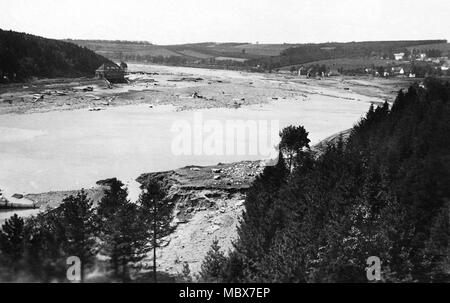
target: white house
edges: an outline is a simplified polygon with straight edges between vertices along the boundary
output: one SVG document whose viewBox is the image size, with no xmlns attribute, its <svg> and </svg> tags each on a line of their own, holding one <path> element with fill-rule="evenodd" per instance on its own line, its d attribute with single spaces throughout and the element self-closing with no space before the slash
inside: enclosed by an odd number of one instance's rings
<svg viewBox="0 0 450 303">
<path fill-rule="evenodd" d="M 404 69 L 401 67 L 392 67 L 391 70 L 393 75 L 404 75 L 405 73 Z"/>
<path fill-rule="evenodd" d="M 405 53 L 403 52 L 399 53 L 394 53 L 394 56 L 395 60 L 403 60 L 403 59 L 405 55 Z"/>
</svg>

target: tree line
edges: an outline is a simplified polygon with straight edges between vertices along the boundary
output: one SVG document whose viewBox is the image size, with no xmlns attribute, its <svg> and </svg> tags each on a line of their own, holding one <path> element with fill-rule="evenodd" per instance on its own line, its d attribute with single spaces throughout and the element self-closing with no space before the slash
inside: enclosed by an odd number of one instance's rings
<svg viewBox="0 0 450 303">
<path fill-rule="evenodd" d="M 83 282 L 87 274 L 99 269 L 105 272 L 109 281 L 129 282 L 137 276 L 142 276 L 142 271 L 150 269 L 151 275 L 146 280 L 157 281 L 156 264 L 156 250 L 161 244 L 165 236 L 171 233 L 172 229 L 171 225 L 173 205 L 165 200 L 165 186 L 156 180 L 150 180 L 142 186 L 142 192 L 137 203 L 129 202 L 127 190 L 123 183 L 116 179 L 110 179 L 99 204 L 94 206 L 84 191 L 64 199 L 59 207 L 25 220 L 16 214 L 4 223 L 0 232 L 0 281 L 55 282 L 67 282 L 68 258 L 74 256 L 80 260 L 80 272 L 79 281 Z M 153 252 L 153 265 L 149 266 L 144 261 Z"/>
<path fill-rule="evenodd" d="M 88 49 L 68 42 L 44 38 L 32 35 L 11 31 L 5 31 L 0 29 L 0 83 L 16 82 L 25 81 L 32 77 L 48 78 L 61 77 L 77 77 L 84 76 L 93 77 L 97 68 L 102 64 L 110 61 Z"/>
<path fill-rule="evenodd" d="M 203 281 L 216 282 L 367 282 L 366 272 L 367 260 L 371 255 L 381 259 L 381 280 L 387 282 L 450 282 L 449 266 L 450 212 L 450 137 L 450 84 L 427 78 L 423 86 L 413 85 L 406 92 L 400 91 L 393 105 L 371 106 L 365 117 L 354 126 L 349 137 L 330 144 L 320 153 L 309 148 L 308 132 L 302 127 L 291 127 L 281 132 L 280 157 L 277 166 L 267 167 L 250 188 L 245 201 L 245 209 L 233 250 L 225 254 L 215 242 L 202 266 L 201 276 Z"/>
<path fill-rule="evenodd" d="M 424 40 L 422 41 L 381 41 L 359 42 L 335 43 L 305 44 L 289 48 L 281 52 L 279 56 L 266 57 L 258 58 L 247 61 L 248 66 L 260 66 L 265 70 L 270 70 L 286 66 L 331 59 L 348 58 L 375 58 L 394 59 L 394 53 L 399 52 L 409 53 L 408 48 L 410 47 L 428 44 L 434 44 L 447 43 L 447 40 Z"/>
</svg>

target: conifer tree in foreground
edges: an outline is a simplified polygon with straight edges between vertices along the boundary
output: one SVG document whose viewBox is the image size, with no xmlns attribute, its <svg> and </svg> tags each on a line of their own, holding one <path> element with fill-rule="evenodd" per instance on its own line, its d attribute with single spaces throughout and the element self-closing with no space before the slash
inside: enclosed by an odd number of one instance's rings
<svg viewBox="0 0 450 303">
<path fill-rule="evenodd" d="M 86 193 L 83 190 L 75 196 L 70 196 L 64 199 L 58 210 L 61 223 L 64 228 L 65 240 L 63 243 L 63 248 L 67 256 L 75 256 L 79 258 L 81 262 L 81 281 L 84 281 L 86 267 L 93 264 L 95 256 L 97 251 L 96 244 L 97 225 L 96 223 L 94 210 L 92 202 L 88 200 Z"/>
<path fill-rule="evenodd" d="M 207 253 L 203 262 L 201 266 L 200 276 L 203 281 L 208 282 L 222 282 L 223 269 L 225 265 L 226 260 L 227 260 L 218 243 L 219 243 L 217 239 L 215 239 L 212 244 L 210 249 Z"/>
<path fill-rule="evenodd" d="M 142 192 L 139 199 L 139 204 L 141 208 L 141 220 L 146 228 L 146 237 L 151 240 L 151 243 L 153 255 L 153 279 L 156 284 L 157 280 L 157 274 L 156 270 L 157 266 L 156 253 L 157 248 L 161 245 L 163 238 L 170 234 L 173 229 L 170 224 L 173 218 L 173 204 L 164 200 L 166 193 L 162 184 L 154 179 L 149 179 L 142 187 Z"/>
<path fill-rule="evenodd" d="M 18 264 L 22 258 L 24 253 L 24 240 L 25 236 L 24 229 L 24 220 L 15 213 L 11 218 L 6 220 L 2 227 L 0 231 L 0 266 L 11 269 L 10 275 L 16 275 L 18 268 Z"/>
<path fill-rule="evenodd" d="M 381 279 L 388 282 L 428 282 L 449 281 L 449 231 L 450 167 L 449 162 L 450 140 L 450 83 L 443 83 L 439 80 L 425 79 L 423 88 L 416 85 L 411 86 L 406 93 L 401 90 L 391 109 L 387 103 L 377 107 L 371 106 L 366 116 L 354 126 L 348 138 L 329 143 L 323 151 L 315 152 L 291 148 L 282 153 L 289 158 L 297 150 L 297 155 L 293 159 L 291 172 L 287 175 L 275 167 L 268 167 L 256 179 L 248 191 L 245 203 L 245 209 L 235 245 L 235 250 L 226 259 L 222 274 L 213 280 L 226 279 L 231 276 L 239 277 L 232 282 L 367 282 L 365 267 L 368 256 L 378 256 L 382 262 Z M 293 135 L 294 140 L 284 140 L 286 146 L 300 146 L 304 141 Z M 205 267 L 210 262 L 205 260 Z"/>
<path fill-rule="evenodd" d="M 105 194 L 100 202 L 97 210 L 101 232 L 100 237 L 102 242 L 101 247 L 101 252 L 110 258 L 110 263 L 112 266 L 114 276 L 121 279 L 122 282 L 127 282 L 131 279 L 129 270 L 130 266 L 142 260 L 145 256 L 145 249 L 146 241 L 144 225 L 140 220 L 138 206 L 127 199 L 127 190 L 122 182 L 116 179 L 110 180 L 109 189 L 105 190 Z"/>
</svg>

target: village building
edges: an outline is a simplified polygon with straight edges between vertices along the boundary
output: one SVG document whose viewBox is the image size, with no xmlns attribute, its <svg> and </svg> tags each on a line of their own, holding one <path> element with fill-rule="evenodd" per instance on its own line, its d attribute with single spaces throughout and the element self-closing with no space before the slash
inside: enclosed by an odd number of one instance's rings
<svg viewBox="0 0 450 303">
<path fill-rule="evenodd" d="M 404 73 L 403 75 L 408 77 L 411 78 L 415 78 L 416 76 L 415 72 L 414 72 L 413 68 L 409 67 L 404 67 L 403 69 Z"/>
<path fill-rule="evenodd" d="M 421 53 L 418 55 L 418 59 L 421 61 L 425 61 L 426 57 L 427 57 L 426 54 L 427 53 Z"/>
<path fill-rule="evenodd" d="M 96 77 L 100 79 L 105 79 L 113 83 L 121 83 L 125 82 L 125 78 L 124 77 L 125 73 L 123 69 L 119 66 L 116 64 L 112 62 L 107 62 L 103 64 L 96 70 Z"/>
<path fill-rule="evenodd" d="M 392 74 L 395 75 L 405 75 L 405 71 L 404 68 L 400 67 L 392 67 L 391 70 Z"/>
<path fill-rule="evenodd" d="M 335 76 L 340 76 L 340 74 L 338 70 L 339 69 L 330 69 L 328 73 L 327 74 L 328 77 Z"/>
<path fill-rule="evenodd" d="M 405 53 L 403 52 L 399 53 L 394 53 L 394 56 L 395 60 L 399 61 L 404 59 Z"/>
</svg>

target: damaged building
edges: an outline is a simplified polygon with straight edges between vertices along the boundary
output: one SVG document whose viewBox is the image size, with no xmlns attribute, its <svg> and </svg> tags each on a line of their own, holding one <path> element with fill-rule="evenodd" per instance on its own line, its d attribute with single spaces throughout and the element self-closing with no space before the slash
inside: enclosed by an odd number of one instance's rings
<svg viewBox="0 0 450 303">
<path fill-rule="evenodd" d="M 108 62 L 103 64 L 96 70 L 96 77 L 100 79 L 105 79 L 112 83 L 122 83 L 126 82 L 124 76 L 125 76 L 125 72 L 121 67 L 116 64 L 112 62 Z"/>
</svg>

